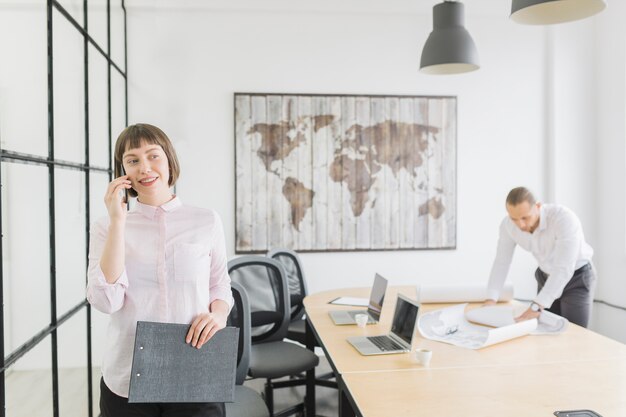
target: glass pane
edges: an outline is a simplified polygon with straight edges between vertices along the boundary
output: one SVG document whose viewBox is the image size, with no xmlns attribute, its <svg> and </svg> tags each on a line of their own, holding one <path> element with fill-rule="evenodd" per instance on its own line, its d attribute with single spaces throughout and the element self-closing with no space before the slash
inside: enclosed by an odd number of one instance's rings
<svg viewBox="0 0 626 417">
<path fill-rule="evenodd" d="M 8 371 L 5 379 L 6 387 L 6 416 L 11 417 L 48 417 L 53 416 L 51 359 L 51 338 L 48 336 L 41 342 L 17 361 Z"/>
<path fill-rule="evenodd" d="M 108 215 L 104 201 L 104 196 L 109 183 L 109 178 L 108 173 L 98 171 L 90 172 L 90 222 L 92 223 L 100 218 Z"/>
<path fill-rule="evenodd" d="M 87 323 L 86 308 L 83 308 L 57 329 L 59 380 L 59 413 L 61 417 L 88 416 L 88 390 L 87 337 Z M 92 378 L 92 390 L 99 390 L 99 368 L 93 369 Z"/>
<path fill-rule="evenodd" d="M 88 5 L 88 32 L 91 37 L 106 54 L 107 52 L 107 0 L 89 0 Z"/>
<path fill-rule="evenodd" d="M 82 27 L 84 26 L 83 13 L 83 0 L 57 0 L 60 5 L 67 11 L 76 22 Z"/>
<path fill-rule="evenodd" d="M 84 139 L 85 135 L 84 122 L 84 59 L 83 36 L 58 12 L 53 13 L 53 44 L 54 109 L 55 159 L 84 163 Z"/>
<path fill-rule="evenodd" d="M 107 68 L 108 64 L 104 57 L 93 46 L 89 46 L 89 147 L 90 165 L 99 167 L 108 168 L 109 155 L 108 128 L 108 93 Z"/>
<path fill-rule="evenodd" d="M 38 5 L 10 5 L 4 4 L 0 5 L 0 51 L 2 51 L 3 63 L 0 67 L 0 137 L 1 148 L 13 151 L 46 156 L 48 152 L 47 144 L 48 136 L 47 71 L 47 55 L 46 12 L 45 1 Z"/>
<path fill-rule="evenodd" d="M 125 63 L 124 56 L 125 52 L 124 47 L 125 43 L 124 34 L 124 12 L 121 4 L 121 0 L 111 0 L 111 53 L 110 53 L 112 61 L 123 71 L 125 71 Z"/>
<path fill-rule="evenodd" d="M 86 222 L 85 204 L 86 200 L 84 172 L 66 169 L 55 169 L 55 220 L 57 303 L 57 317 L 62 315 L 85 299 L 86 277 Z"/>
<path fill-rule="evenodd" d="M 48 172 L 46 167 L 2 162 L 2 181 L 3 219 L 7 219 L 3 225 L 3 245 L 5 245 L 3 262 L 5 279 L 9 285 L 4 294 L 5 312 L 11 329 L 10 342 L 4 347 L 7 354 L 28 340 L 35 334 L 50 324 L 50 278 L 49 245 Z"/>
<path fill-rule="evenodd" d="M 112 132 L 112 143 L 114 144 L 119 135 L 126 126 L 125 121 L 126 117 L 125 100 L 125 78 L 116 71 L 112 71 L 112 83 L 111 100 L 112 110 L 111 114 Z"/>
<path fill-rule="evenodd" d="M 99 382 L 101 375 L 101 367 L 104 354 L 103 347 L 106 346 L 106 332 L 111 317 L 92 308 L 91 324 L 92 334 L 92 363 L 94 366 L 94 373 L 93 378 L 98 382 L 94 384 L 93 394 L 94 416 L 98 416 L 100 411 L 99 408 L 99 403 L 100 393 Z"/>
</svg>

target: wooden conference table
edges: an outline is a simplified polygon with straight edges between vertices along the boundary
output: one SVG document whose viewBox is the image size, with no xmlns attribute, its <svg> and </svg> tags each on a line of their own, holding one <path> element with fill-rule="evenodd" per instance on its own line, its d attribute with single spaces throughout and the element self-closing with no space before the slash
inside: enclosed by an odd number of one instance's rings
<svg viewBox="0 0 626 417">
<path fill-rule="evenodd" d="M 415 299 L 417 289 L 412 286 L 388 287 L 380 323 L 363 329 L 356 326 L 335 326 L 328 315 L 330 309 L 355 309 L 356 307 L 332 305 L 327 303 L 340 296 L 369 297 L 370 288 L 343 289 L 314 294 L 305 298 L 304 303 L 306 309 L 309 337 L 315 336 L 336 375 L 339 388 L 339 416 L 384 417 L 396 416 L 409 417 L 454 417 L 459 416 L 482 417 L 490 416 L 525 417 L 552 416 L 555 410 L 592 409 L 604 417 L 626 417 L 626 345 L 620 343 L 573 324 L 562 335 L 526 336 L 478 350 L 472 350 L 426 339 L 417 333 L 413 347 L 424 347 L 434 351 L 428 368 L 412 362 L 408 353 L 364 357 L 345 340 L 348 336 L 388 334 L 398 292 Z M 421 304 L 420 313 L 448 306 L 451 304 Z M 314 405 L 308 403 L 307 415 L 314 415 Z"/>
</svg>

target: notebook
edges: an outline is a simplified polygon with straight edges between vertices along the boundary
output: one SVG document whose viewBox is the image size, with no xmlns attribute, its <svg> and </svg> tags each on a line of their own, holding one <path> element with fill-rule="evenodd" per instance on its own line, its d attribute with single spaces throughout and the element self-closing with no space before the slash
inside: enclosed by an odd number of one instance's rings
<svg viewBox="0 0 626 417">
<path fill-rule="evenodd" d="M 176 403 L 195 402 L 233 402 L 238 344 L 239 328 L 227 327 L 219 331 L 199 349 L 184 342 L 190 325 L 186 324 L 162 323 L 138 321 L 137 324 L 129 392 L 129 403 L 147 403 L 172 402 Z"/>
<path fill-rule="evenodd" d="M 367 310 L 333 310 L 328 312 L 331 318 L 336 325 L 345 325 L 356 324 L 355 316 L 358 314 L 365 314 L 369 316 L 367 324 L 375 324 L 379 321 L 385 295 L 388 281 L 379 274 L 375 274 L 375 277 L 370 296 L 370 298 Z"/>
<path fill-rule="evenodd" d="M 386 335 L 374 336 L 367 336 L 351 337 L 347 339 L 362 355 L 370 355 L 387 354 L 409 352 L 412 344 L 416 329 L 419 306 L 417 302 L 401 294 L 398 296 L 391 327 L 391 332 Z"/>
</svg>

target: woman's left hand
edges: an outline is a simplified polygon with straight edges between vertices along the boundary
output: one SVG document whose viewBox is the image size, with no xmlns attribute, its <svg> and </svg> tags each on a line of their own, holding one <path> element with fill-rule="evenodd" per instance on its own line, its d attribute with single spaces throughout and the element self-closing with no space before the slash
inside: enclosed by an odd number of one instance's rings
<svg viewBox="0 0 626 417">
<path fill-rule="evenodd" d="M 199 349 L 219 330 L 226 326 L 227 316 L 223 313 L 218 311 L 216 312 L 209 312 L 198 315 L 191 325 L 191 326 L 186 337 L 186 343 L 192 343 L 190 345 Z"/>
</svg>

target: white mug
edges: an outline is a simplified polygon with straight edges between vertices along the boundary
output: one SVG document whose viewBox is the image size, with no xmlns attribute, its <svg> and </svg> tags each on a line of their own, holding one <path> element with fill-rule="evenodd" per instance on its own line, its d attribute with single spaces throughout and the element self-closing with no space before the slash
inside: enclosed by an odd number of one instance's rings
<svg viewBox="0 0 626 417">
<path fill-rule="evenodd" d="M 428 366 L 432 357 L 432 351 L 428 349 L 423 348 L 419 348 L 414 351 L 414 357 L 416 362 L 421 363 L 424 367 Z"/>
<path fill-rule="evenodd" d="M 367 314 L 356 314 L 355 316 L 355 320 L 358 326 L 362 328 L 365 328 L 367 324 L 369 317 Z"/>
</svg>

